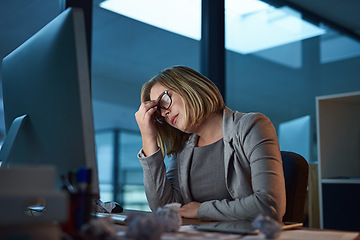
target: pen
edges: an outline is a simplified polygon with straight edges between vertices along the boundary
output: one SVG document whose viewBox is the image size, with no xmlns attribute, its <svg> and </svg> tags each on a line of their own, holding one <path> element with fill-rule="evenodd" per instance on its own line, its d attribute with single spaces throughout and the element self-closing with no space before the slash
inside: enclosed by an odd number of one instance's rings
<svg viewBox="0 0 360 240">
<path fill-rule="evenodd" d="M 89 184 L 89 170 L 87 168 L 83 167 L 82 167 L 78 169 L 77 174 L 77 186 L 79 191 L 85 193 L 83 192 L 87 192 Z"/>
</svg>

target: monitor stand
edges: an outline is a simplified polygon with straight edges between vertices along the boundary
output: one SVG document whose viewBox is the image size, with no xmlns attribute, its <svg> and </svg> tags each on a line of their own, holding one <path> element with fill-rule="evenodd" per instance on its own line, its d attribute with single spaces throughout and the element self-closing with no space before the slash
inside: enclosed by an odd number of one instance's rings
<svg viewBox="0 0 360 240">
<path fill-rule="evenodd" d="M 25 114 L 14 119 L 4 140 L 4 142 L 1 148 L 0 153 L 1 168 L 7 167 L 8 163 L 9 156 L 11 155 L 16 139 L 24 123 L 29 117 Z"/>
</svg>

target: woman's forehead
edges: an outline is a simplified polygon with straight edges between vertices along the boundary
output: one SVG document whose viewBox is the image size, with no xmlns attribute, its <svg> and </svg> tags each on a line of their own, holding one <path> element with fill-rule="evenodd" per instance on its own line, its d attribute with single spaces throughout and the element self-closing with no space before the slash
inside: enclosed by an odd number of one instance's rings
<svg viewBox="0 0 360 240">
<path fill-rule="evenodd" d="M 159 83 L 157 83 L 151 88 L 150 93 L 150 99 L 153 100 L 157 100 L 162 93 L 166 90 L 167 90 L 166 87 L 165 87 Z"/>
</svg>

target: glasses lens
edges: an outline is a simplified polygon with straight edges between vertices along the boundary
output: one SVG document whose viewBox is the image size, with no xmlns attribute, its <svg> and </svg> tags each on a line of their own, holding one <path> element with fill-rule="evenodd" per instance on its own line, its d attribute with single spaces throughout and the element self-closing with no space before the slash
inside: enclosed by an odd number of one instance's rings
<svg viewBox="0 0 360 240">
<path fill-rule="evenodd" d="M 169 109 L 172 101 L 170 97 L 167 92 L 164 92 L 164 93 L 161 98 L 159 102 L 159 104 L 160 108 L 165 109 Z"/>
<path fill-rule="evenodd" d="M 156 121 L 162 124 L 164 119 L 164 118 L 161 114 L 161 109 L 167 110 L 168 109 L 169 109 L 172 103 L 172 100 L 170 96 L 166 90 L 161 96 L 158 104 L 158 108 L 154 115 Z"/>
</svg>

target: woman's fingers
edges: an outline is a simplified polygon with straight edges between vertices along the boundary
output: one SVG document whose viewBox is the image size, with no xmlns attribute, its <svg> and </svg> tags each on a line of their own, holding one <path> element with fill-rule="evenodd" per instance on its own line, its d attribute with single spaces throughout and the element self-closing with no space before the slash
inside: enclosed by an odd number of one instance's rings
<svg viewBox="0 0 360 240">
<path fill-rule="evenodd" d="M 147 117 L 152 119 L 153 120 L 154 113 L 157 111 L 157 107 L 155 104 L 155 106 L 150 108 L 145 112 L 145 116 L 143 117 L 146 117 L 147 119 Z"/>
<path fill-rule="evenodd" d="M 157 109 L 157 101 L 148 101 L 141 104 L 138 111 L 135 113 L 135 117 L 139 127 L 142 137 L 143 147 L 143 151 L 146 156 L 148 156 L 156 152 L 158 149 L 157 141 L 156 140 L 158 133 L 155 126 L 154 118 L 154 114 Z"/>
<path fill-rule="evenodd" d="M 140 131 L 144 138 L 145 137 L 156 138 L 157 134 L 157 131 L 155 127 L 154 118 L 154 114 L 157 109 L 157 101 L 148 101 L 141 104 L 138 111 L 135 113 L 135 117 L 139 127 Z"/>
<path fill-rule="evenodd" d="M 142 103 L 139 108 L 138 113 L 137 111 L 136 115 L 141 115 L 138 117 L 142 118 L 146 118 L 145 117 L 150 115 L 150 116 L 154 114 L 157 109 L 157 101 L 149 101 Z"/>
<path fill-rule="evenodd" d="M 156 104 L 155 104 L 150 101 L 149 101 L 141 104 L 138 110 L 135 114 L 136 119 L 138 123 L 145 119 L 145 117 L 150 116 L 156 111 Z M 154 109 L 155 107 L 155 111 Z"/>
</svg>

